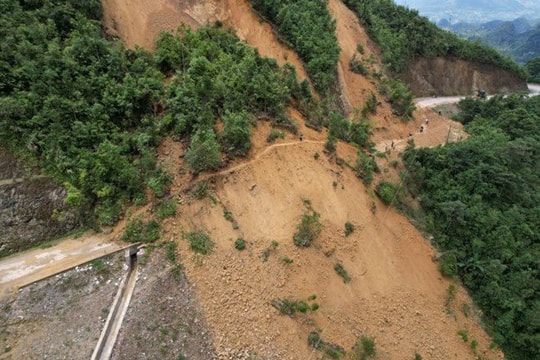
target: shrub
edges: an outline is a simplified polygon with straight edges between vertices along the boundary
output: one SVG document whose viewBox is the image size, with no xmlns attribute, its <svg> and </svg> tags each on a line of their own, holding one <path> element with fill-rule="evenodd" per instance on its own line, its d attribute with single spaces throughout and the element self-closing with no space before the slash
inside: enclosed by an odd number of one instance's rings
<svg viewBox="0 0 540 360">
<path fill-rule="evenodd" d="M 223 215 L 226 220 L 230 222 L 233 222 L 234 220 L 233 214 L 232 213 L 228 208 L 224 207 L 223 208 Z"/>
<path fill-rule="evenodd" d="M 303 214 L 301 222 L 297 227 L 297 232 L 294 234 L 293 239 L 296 246 L 303 247 L 309 247 L 314 240 L 319 236 L 322 230 L 322 225 L 319 220 L 320 215 L 316 212 L 312 212 L 311 214 Z"/>
<path fill-rule="evenodd" d="M 369 113 L 374 114 L 376 113 L 377 105 L 377 99 L 375 95 L 371 90 L 370 94 L 367 99 L 362 108 L 361 112 L 362 116 L 365 116 Z"/>
<path fill-rule="evenodd" d="M 445 306 L 449 306 L 454 300 L 456 295 L 456 287 L 454 284 L 450 284 L 447 289 L 446 296 Z"/>
<path fill-rule="evenodd" d="M 442 255 L 439 260 L 439 269 L 443 276 L 450 277 L 456 276 L 457 274 L 457 258 L 455 253 L 453 252 L 447 252 Z"/>
<path fill-rule="evenodd" d="M 176 258 L 177 244 L 173 239 L 173 241 L 169 241 L 166 246 L 165 255 L 167 259 L 174 263 L 176 262 Z"/>
<path fill-rule="evenodd" d="M 321 338 L 319 333 L 315 331 L 313 331 L 308 334 L 308 344 L 313 348 L 318 350 L 322 348 L 324 344 L 323 340 Z"/>
<path fill-rule="evenodd" d="M 197 183 L 191 191 L 191 193 L 196 199 L 200 200 L 206 197 L 208 193 L 208 183 L 207 181 L 204 181 Z"/>
<path fill-rule="evenodd" d="M 156 197 L 160 198 L 164 196 L 168 192 L 170 183 L 171 184 L 172 180 L 171 176 L 166 173 L 160 169 L 156 169 L 153 173 L 148 179 L 147 182 L 148 187 L 153 191 Z"/>
<path fill-rule="evenodd" d="M 334 269 L 338 275 L 340 275 L 343 279 L 344 283 L 347 283 L 351 281 L 352 279 L 342 264 L 338 263 L 337 262 L 334 266 Z"/>
<path fill-rule="evenodd" d="M 462 338 L 464 342 L 468 342 L 468 334 L 467 330 L 462 329 L 458 331 L 457 334 Z"/>
<path fill-rule="evenodd" d="M 377 186 L 375 190 L 376 193 L 379 197 L 386 205 L 390 205 L 394 200 L 398 192 L 399 187 L 391 183 L 385 181 L 381 181 Z"/>
<path fill-rule="evenodd" d="M 357 58 L 355 54 L 349 61 L 349 67 L 350 71 L 355 72 L 353 73 L 359 74 L 364 76 L 368 76 L 369 75 L 369 71 L 362 60 Z"/>
<path fill-rule="evenodd" d="M 135 243 L 139 242 L 146 243 L 153 242 L 159 238 L 159 225 L 156 221 L 152 221 L 146 222 L 140 218 L 136 218 L 129 221 L 126 226 L 122 239 L 125 241 Z"/>
<path fill-rule="evenodd" d="M 223 121 L 225 126 L 223 131 L 221 134 L 221 140 L 223 148 L 229 157 L 243 156 L 248 152 L 251 146 L 251 124 L 253 120 L 250 115 L 245 112 L 240 113 L 228 113 L 224 116 Z"/>
<path fill-rule="evenodd" d="M 325 144 L 325 149 L 328 153 L 333 154 L 336 152 L 336 141 L 337 143 L 336 137 L 330 134 L 329 133 L 327 140 Z"/>
<path fill-rule="evenodd" d="M 267 142 L 271 143 L 278 139 L 284 139 L 285 135 L 283 132 L 275 129 L 271 129 L 270 133 L 267 138 Z"/>
<path fill-rule="evenodd" d="M 190 247 L 194 252 L 199 253 L 204 255 L 209 254 L 212 250 L 215 244 L 211 240 L 209 236 L 203 232 L 198 231 L 196 232 L 191 232 L 186 235 L 187 238 L 190 243 Z"/>
<path fill-rule="evenodd" d="M 345 224 L 345 231 L 344 229 L 345 236 L 348 236 L 354 232 L 355 228 L 353 224 L 351 222 L 347 221 Z"/>
<path fill-rule="evenodd" d="M 374 357 L 376 354 L 375 343 L 374 338 L 363 335 L 358 340 L 353 347 L 353 352 L 352 350 L 351 358 L 355 360 L 363 360 Z"/>
<path fill-rule="evenodd" d="M 244 250 L 246 247 L 246 241 L 242 238 L 237 238 L 235 242 L 234 247 L 238 250 Z"/>
<path fill-rule="evenodd" d="M 358 153 L 355 168 L 356 175 L 361 178 L 364 184 L 367 185 L 371 184 L 373 180 L 373 173 L 380 171 L 374 159 L 363 151 L 360 150 Z"/>
<path fill-rule="evenodd" d="M 162 220 L 166 218 L 174 216 L 176 213 L 176 198 L 172 198 L 167 200 L 163 201 L 156 207 L 155 212 L 156 217 L 160 220 Z"/>
<path fill-rule="evenodd" d="M 191 144 L 186 153 L 186 160 L 191 169 L 197 173 L 206 170 L 212 170 L 217 168 L 221 163 L 221 157 L 219 149 L 219 144 L 216 138 L 215 132 L 211 129 L 200 129 L 196 131 L 191 140 Z"/>
</svg>

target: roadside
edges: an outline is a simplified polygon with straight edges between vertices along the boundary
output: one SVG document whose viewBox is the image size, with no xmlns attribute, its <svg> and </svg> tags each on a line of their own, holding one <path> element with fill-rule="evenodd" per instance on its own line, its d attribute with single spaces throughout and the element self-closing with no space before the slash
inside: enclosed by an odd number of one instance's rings
<svg viewBox="0 0 540 360">
<path fill-rule="evenodd" d="M 97 234 L 89 232 L 78 238 L 73 238 L 62 241 L 49 248 L 38 248 L 11 256 L 0 260 L 0 298 L 20 288 L 37 281 L 62 272 L 76 266 L 100 257 L 117 251 L 123 247 L 121 245 L 111 241 L 111 235 Z"/>
</svg>

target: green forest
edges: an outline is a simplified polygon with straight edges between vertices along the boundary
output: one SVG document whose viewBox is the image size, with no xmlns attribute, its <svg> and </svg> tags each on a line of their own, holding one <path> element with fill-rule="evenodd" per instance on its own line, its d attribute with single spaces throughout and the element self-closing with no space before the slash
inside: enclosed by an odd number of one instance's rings
<svg viewBox="0 0 540 360">
<path fill-rule="evenodd" d="M 503 56 L 495 50 L 478 42 L 470 42 L 460 39 L 455 35 L 439 28 L 426 18 L 419 15 L 418 11 L 394 4 L 393 0 L 344 0 L 345 4 L 355 12 L 366 28 L 370 36 L 380 47 L 383 53 L 383 61 L 389 70 L 395 74 L 401 74 L 417 56 L 431 57 L 442 56 L 452 56 L 462 59 L 485 64 L 492 64 L 515 73 L 524 78 L 525 71 L 509 58 Z"/>
<path fill-rule="evenodd" d="M 420 203 L 425 213 L 421 219 L 426 231 L 434 236 L 434 241 L 442 253 L 441 270 L 445 275 L 460 277 L 485 315 L 485 322 L 495 341 L 505 352 L 508 359 L 537 359 L 540 355 L 540 238 L 540 97 L 526 98 L 515 95 L 507 97 L 496 97 L 486 101 L 467 99 L 460 103 L 458 120 L 465 124 L 470 137 L 463 141 L 433 148 L 416 149 L 411 146 L 403 155 L 408 172 L 404 175 L 410 192 Z"/>
<path fill-rule="evenodd" d="M 336 81 L 338 60 L 340 51 L 337 40 L 335 22 L 332 18 L 328 9 L 326 0 L 250 0 L 255 10 L 268 19 L 277 29 L 280 35 L 299 55 L 306 65 L 307 71 L 317 90 L 322 93 L 326 93 Z"/>
<path fill-rule="evenodd" d="M 157 196 L 163 196 L 171 177 L 162 171 L 156 162 L 155 149 L 164 134 L 187 139 L 190 143 L 186 157 L 194 172 L 220 167 L 227 158 L 244 155 L 250 146 L 250 129 L 258 115 L 272 119 L 273 123 L 294 130 L 294 125 L 283 112 L 289 101 L 309 95 L 309 89 L 300 89 L 293 67 L 279 68 L 273 60 L 260 57 L 256 51 L 237 39 L 232 32 L 213 27 L 206 27 L 196 32 L 181 28 L 176 35 L 164 34 L 158 39 L 156 52 L 152 54 L 141 49 L 127 50 L 119 41 L 109 41 L 103 38 L 101 23 L 101 5 L 99 1 L 22 1 L 0 0 L 0 111 L 0 139 L 15 152 L 34 158 L 46 174 L 68 189 L 68 203 L 78 207 L 90 224 L 114 224 L 118 219 L 126 202 L 145 203 L 145 187 L 150 187 Z M 216 133 L 214 123 L 223 121 L 223 132 Z"/>
</svg>

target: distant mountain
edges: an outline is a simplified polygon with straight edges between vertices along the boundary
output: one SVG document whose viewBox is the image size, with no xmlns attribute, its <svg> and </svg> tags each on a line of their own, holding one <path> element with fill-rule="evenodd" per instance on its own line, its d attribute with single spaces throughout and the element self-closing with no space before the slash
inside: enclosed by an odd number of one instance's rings
<svg viewBox="0 0 540 360">
<path fill-rule="evenodd" d="M 449 19 L 453 22 L 463 21 L 476 23 L 499 19 L 500 20 L 511 20 L 522 16 L 531 19 L 540 17 L 540 1 L 536 0 L 443 0 L 439 1 L 427 0 L 393 0 L 396 4 L 406 6 L 410 8 L 416 9 L 423 15 L 436 22 L 444 18 Z"/>
<path fill-rule="evenodd" d="M 481 24 L 475 24 L 460 22 L 452 24 L 448 19 L 442 19 L 438 22 L 438 26 L 451 31 L 466 39 L 473 40 L 478 40 L 495 48 L 507 55 L 511 56 L 520 63 L 524 63 L 533 58 L 540 56 L 540 24 L 533 23 L 522 17 L 509 21 L 494 20 Z"/>
</svg>

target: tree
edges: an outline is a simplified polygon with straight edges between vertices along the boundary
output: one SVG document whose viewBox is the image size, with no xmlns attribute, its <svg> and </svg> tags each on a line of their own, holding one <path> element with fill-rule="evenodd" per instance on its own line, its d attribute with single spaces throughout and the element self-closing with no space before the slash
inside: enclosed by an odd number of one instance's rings
<svg viewBox="0 0 540 360">
<path fill-rule="evenodd" d="M 194 135 L 192 137 L 190 146 L 186 153 L 186 157 L 188 164 L 194 172 L 198 172 L 216 169 L 221 163 L 221 158 L 219 149 L 219 145 L 214 130 L 210 128 L 202 128 L 195 131 Z"/>
</svg>

